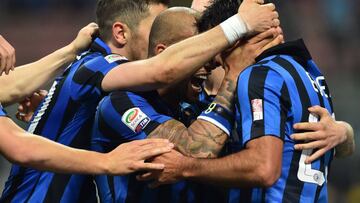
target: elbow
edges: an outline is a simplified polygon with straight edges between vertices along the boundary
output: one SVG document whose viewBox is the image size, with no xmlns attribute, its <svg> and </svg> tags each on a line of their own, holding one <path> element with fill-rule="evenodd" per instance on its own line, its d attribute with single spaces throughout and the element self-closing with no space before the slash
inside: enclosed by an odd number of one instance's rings
<svg viewBox="0 0 360 203">
<path fill-rule="evenodd" d="M 274 165 L 276 164 L 270 163 L 266 163 L 266 162 L 257 167 L 257 172 L 258 182 L 259 186 L 266 188 L 270 187 L 274 184 L 275 184 L 278 179 L 280 178 L 281 172 L 281 165 L 279 166 Z"/>
</svg>

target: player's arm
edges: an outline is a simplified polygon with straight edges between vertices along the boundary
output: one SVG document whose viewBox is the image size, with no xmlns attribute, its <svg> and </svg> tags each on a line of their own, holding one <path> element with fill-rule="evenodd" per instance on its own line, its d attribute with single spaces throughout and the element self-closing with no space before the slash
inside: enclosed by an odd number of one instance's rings
<svg viewBox="0 0 360 203">
<path fill-rule="evenodd" d="M 10 104 L 15 102 L 20 101 L 25 97 L 30 95 L 48 82 L 52 79 L 63 70 L 64 65 L 71 62 L 71 61 L 75 60 L 76 54 L 87 48 L 92 40 L 92 36 L 97 30 L 97 26 L 95 23 L 91 23 L 82 29 L 74 41 L 68 45 L 39 60 L 35 62 L 18 67 L 9 75 L 4 75 L 0 77 L 0 86 L 2 87 L 0 90 L 0 101 L 4 104 Z"/>
<path fill-rule="evenodd" d="M 200 68 L 204 64 L 218 53 L 234 43 L 248 32 L 253 32 L 257 33 L 267 30 L 273 26 L 279 25 L 278 15 L 273 4 L 261 5 L 252 0 L 245 0 L 240 6 L 238 14 L 230 20 L 224 21 L 223 26 L 218 26 L 202 34 L 190 38 L 173 45 L 160 54 L 150 59 L 123 64 L 119 67 L 112 69 L 104 78 L 102 82 L 102 89 L 108 92 L 118 89 L 127 89 L 135 91 L 140 91 L 156 89 L 171 84 L 175 83 L 185 78 L 190 76 Z M 234 35 L 229 35 L 231 33 Z"/>
<path fill-rule="evenodd" d="M 245 148 L 239 152 L 219 159 L 194 159 L 181 156 L 175 152 L 170 153 L 155 159 L 156 162 L 160 162 L 165 164 L 165 169 L 151 186 L 157 186 L 165 183 L 169 183 L 181 179 L 187 179 L 201 181 L 214 184 L 233 187 L 269 187 L 278 179 L 281 173 L 283 144 L 285 133 L 281 126 L 285 126 L 287 112 L 289 108 L 289 104 L 283 103 L 287 100 L 285 95 L 281 95 L 282 89 L 286 87 L 280 75 L 266 67 L 252 67 L 243 71 L 239 77 L 238 86 L 237 110 L 240 116 L 237 121 L 241 126 L 242 131 L 238 132 Z M 145 180 L 153 177 L 153 174 L 143 174 L 141 178 Z"/>
<path fill-rule="evenodd" d="M 326 109 L 318 106 L 309 108 L 309 111 L 312 113 L 320 116 L 320 121 L 316 123 L 299 123 L 294 125 L 294 129 L 302 131 L 308 131 L 304 133 L 297 133 L 292 135 L 292 139 L 299 141 L 306 141 L 306 143 L 298 144 L 294 145 L 296 150 L 313 149 L 317 149 L 313 154 L 306 159 L 306 163 L 310 163 L 320 157 L 333 148 L 335 148 L 335 157 L 345 157 L 349 156 L 353 154 L 355 150 L 354 131 L 350 124 L 342 121 L 337 121 L 333 118 L 331 116 Z"/>
<path fill-rule="evenodd" d="M 39 136 L 28 133 L 19 127 L 10 119 L 6 117 L 0 117 L 0 153 L 4 155 L 9 161 L 23 166 L 32 167 L 41 170 L 48 170 L 60 173 L 110 174 L 115 175 L 124 175 L 138 170 L 153 169 L 162 169 L 164 165 L 160 164 L 143 163 L 145 160 L 154 156 L 170 151 L 171 145 L 167 140 L 149 140 L 138 142 L 133 142 L 121 145 L 110 153 L 104 154 L 71 148 L 49 140 Z"/>
<path fill-rule="evenodd" d="M 237 77 L 241 71 L 254 62 L 256 56 L 269 47 L 279 44 L 282 40 L 282 35 L 278 36 L 280 30 L 273 29 L 255 36 L 244 43 L 239 43 L 227 54 L 223 54 L 222 66 L 224 67 L 226 74 L 218 93 L 213 102 L 196 120 L 187 128 L 181 123 L 175 120 L 171 120 L 158 127 L 158 128 L 149 135 L 149 137 L 165 138 L 168 139 L 177 146 L 177 149 L 185 155 L 200 158 L 212 158 L 217 157 L 232 129 L 232 125 L 234 122 L 234 101 Z"/>
</svg>

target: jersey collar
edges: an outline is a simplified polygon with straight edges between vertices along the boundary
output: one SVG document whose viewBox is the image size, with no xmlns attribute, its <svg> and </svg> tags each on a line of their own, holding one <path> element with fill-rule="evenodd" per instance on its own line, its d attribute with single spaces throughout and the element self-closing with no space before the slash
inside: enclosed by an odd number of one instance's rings
<svg viewBox="0 0 360 203">
<path fill-rule="evenodd" d="M 108 55 L 112 53 L 110 47 L 103 41 L 99 38 L 96 38 L 93 42 L 90 47 L 90 51 L 91 50 L 95 52 L 100 52 L 101 54 L 105 56 Z"/>
</svg>

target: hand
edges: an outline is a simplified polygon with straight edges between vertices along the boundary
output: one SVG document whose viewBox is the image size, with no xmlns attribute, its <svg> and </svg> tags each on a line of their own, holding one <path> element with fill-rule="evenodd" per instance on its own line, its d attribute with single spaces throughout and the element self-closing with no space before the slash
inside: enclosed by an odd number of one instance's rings
<svg viewBox="0 0 360 203">
<path fill-rule="evenodd" d="M 254 34 L 263 32 L 271 28 L 272 27 L 276 27 L 280 25 L 279 16 L 275 9 L 275 5 L 271 3 L 263 5 L 264 1 L 262 0 L 244 0 L 241 4 L 238 11 L 239 14 L 246 24 L 249 32 Z"/>
<path fill-rule="evenodd" d="M 165 165 L 164 169 L 161 171 L 153 171 L 146 173 L 142 175 L 138 175 L 137 178 L 138 180 L 143 181 L 151 180 L 155 179 L 155 181 L 151 183 L 150 183 L 149 187 L 154 188 L 164 184 L 171 184 L 176 182 L 184 178 L 182 174 L 183 174 L 183 167 L 185 167 L 186 160 L 192 158 L 186 157 L 179 152 L 174 150 L 173 150 L 169 153 L 167 153 L 157 157 L 151 162 L 154 163 L 161 163 Z"/>
<path fill-rule="evenodd" d="M 165 139 L 146 139 L 144 140 L 138 140 L 123 144 L 122 144 L 112 151 L 107 154 L 106 153 L 108 166 L 108 173 L 112 175 L 126 175 L 133 172 L 141 170 L 161 170 L 164 168 L 164 164 L 156 163 L 147 163 L 144 161 L 154 157 L 165 153 L 170 152 L 174 145 Z"/>
<path fill-rule="evenodd" d="M 347 127 L 334 120 L 326 109 L 319 106 L 316 106 L 309 108 L 309 112 L 320 116 L 320 121 L 312 123 L 299 123 L 294 125 L 294 129 L 304 131 L 310 131 L 312 132 L 296 133 L 290 136 L 296 141 L 304 141 L 307 143 L 301 144 L 296 144 L 295 147 L 296 150 L 312 149 L 319 149 L 306 159 L 304 163 L 308 164 L 312 162 L 322 156 L 328 151 L 338 145 L 344 142 L 347 138 Z"/>
<path fill-rule="evenodd" d="M 15 50 L 0 34 L 0 77 L 5 71 L 5 74 L 9 74 L 10 70 L 14 70 L 14 68 L 16 60 L 15 54 Z"/>
<path fill-rule="evenodd" d="M 16 114 L 16 118 L 21 121 L 26 122 L 30 122 L 34 114 L 34 113 L 42 101 L 46 96 L 49 93 L 45 90 L 41 90 L 37 92 L 36 92 L 31 96 L 24 99 L 24 101 L 20 102 L 18 107 L 18 111 Z"/>
<path fill-rule="evenodd" d="M 270 29 L 265 32 L 258 34 L 247 40 L 243 40 L 239 42 L 234 47 L 234 48 L 229 51 L 224 52 L 222 55 L 223 66 L 227 71 L 231 71 L 236 76 L 246 67 L 253 64 L 255 62 L 255 58 L 261 54 L 264 51 L 283 42 L 284 39 L 282 33 L 282 29 L 279 27 Z"/>
<path fill-rule="evenodd" d="M 75 53 L 80 53 L 88 48 L 91 43 L 93 39 L 98 33 L 98 25 L 95 23 L 91 23 L 89 24 L 80 30 L 76 38 L 70 45 L 72 46 Z"/>
</svg>

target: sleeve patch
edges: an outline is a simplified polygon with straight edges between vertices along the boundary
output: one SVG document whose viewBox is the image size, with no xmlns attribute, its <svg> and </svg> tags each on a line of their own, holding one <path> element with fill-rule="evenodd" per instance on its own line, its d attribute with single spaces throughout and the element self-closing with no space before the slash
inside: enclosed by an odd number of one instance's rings
<svg viewBox="0 0 360 203">
<path fill-rule="evenodd" d="M 134 132 L 137 133 L 141 132 L 150 122 L 151 120 L 147 115 L 140 110 L 140 108 L 131 108 L 124 113 L 121 120 L 122 120 L 122 122 Z"/>
<path fill-rule="evenodd" d="M 261 99 L 255 99 L 251 100 L 251 101 L 253 116 L 253 121 L 263 120 L 263 100 Z"/>
<path fill-rule="evenodd" d="M 108 63 L 112 63 L 120 60 L 127 60 L 127 58 L 123 56 L 115 54 L 109 54 L 111 55 L 107 55 L 105 58 L 105 59 Z"/>
</svg>

